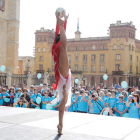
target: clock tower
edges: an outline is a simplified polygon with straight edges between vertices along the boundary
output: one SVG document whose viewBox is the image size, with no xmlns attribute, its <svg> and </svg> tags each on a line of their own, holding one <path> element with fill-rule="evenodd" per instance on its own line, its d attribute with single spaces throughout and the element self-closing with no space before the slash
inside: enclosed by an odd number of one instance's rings
<svg viewBox="0 0 140 140">
<path fill-rule="evenodd" d="M 19 29 L 20 11 L 20 0 L 0 0 L 0 65 L 4 65 L 6 67 L 6 71 L 4 72 L 7 72 L 7 69 L 10 69 L 10 73 L 17 74 L 18 72 L 18 56 L 19 38 Z"/>
</svg>

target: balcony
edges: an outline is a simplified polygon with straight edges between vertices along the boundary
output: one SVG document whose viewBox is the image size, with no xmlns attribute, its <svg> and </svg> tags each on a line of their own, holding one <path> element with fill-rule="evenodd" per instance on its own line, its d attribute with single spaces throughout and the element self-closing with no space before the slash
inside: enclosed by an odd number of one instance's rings
<svg viewBox="0 0 140 140">
<path fill-rule="evenodd" d="M 123 71 L 112 71 L 112 75 L 123 75 Z"/>
<path fill-rule="evenodd" d="M 82 71 L 78 70 L 72 70 L 72 72 L 71 70 L 72 74 L 82 74 Z"/>
<path fill-rule="evenodd" d="M 44 70 L 36 70 L 36 73 L 40 73 L 44 74 Z"/>
</svg>

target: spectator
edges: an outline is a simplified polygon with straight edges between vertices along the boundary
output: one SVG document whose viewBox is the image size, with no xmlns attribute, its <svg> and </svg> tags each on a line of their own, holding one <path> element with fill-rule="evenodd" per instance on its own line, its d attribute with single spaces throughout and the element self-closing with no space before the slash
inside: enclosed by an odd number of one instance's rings
<svg viewBox="0 0 140 140">
<path fill-rule="evenodd" d="M 88 104 L 89 106 L 92 102 L 93 106 L 93 112 L 91 113 L 96 114 L 100 114 L 100 113 L 102 110 L 102 106 L 101 102 L 103 102 L 103 100 L 99 97 L 98 96 L 98 95 L 95 91 L 90 99 L 89 98 Z"/>
<path fill-rule="evenodd" d="M 23 89 L 23 95 L 22 93 L 21 98 L 23 98 L 24 103 L 26 103 L 29 108 L 30 102 L 30 97 L 28 93 L 27 94 L 28 90 L 26 89 L 27 88 Z"/>
<path fill-rule="evenodd" d="M 22 97 L 18 98 L 18 101 L 13 104 L 14 107 L 18 107 L 27 108 L 28 107 L 28 103 L 26 103 L 28 102 L 24 103 L 24 99 Z"/>
<path fill-rule="evenodd" d="M 48 95 L 51 99 L 52 95 L 53 97 L 54 95 L 50 88 L 48 90 L 49 95 Z"/>
<path fill-rule="evenodd" d="M 111 107 L 110 108 L 114 109 L 115 105 L 117 101 L 116 95 L 116 91 L 114 90 L 112 90 L 111 93 L 111 97 L 109 97 L 107 103 L 107 107 Z"/>
<path fill-rule="evenodd" d="M 75 98 L 76 103 L 78 99 L 78 105 L 77 112 L 86 113 L 87 113 L 88 97 L 85 93 L 85 90 L 83 89 L 80 90 L 82 91 L 78 94 L 77 95 L 76 100 Z"/>
<path fill-rule="evenodd" d="M 15 98 L 18 98 L 23 94 L 21 88 L 18 88 L 18 92 L 16 93 Z"/>
<path fill-rule="evenodd" d="M 2 89 L 2 94 L 1 92 L 3 101 L 3 106 L 8 106 L 9 103 L 4 101 L 4 98 L 10 98 L 10 95 L 7 93 L 5 88 Z"/>
<path fill-rule="evenodd" d="M 131 95 L 132 91 L 132 88 L 128 88 L 128 96 Z"/>
<path fill-rule="evenodd" d="M 42 109 L 46 109 L 46 105 L 49 104 L 50 104 L 51 100 L 52 99 L 48 96 L 49 94 L 48 90 L 47 92 L 46 90 L 44 94 L 45 96 L 42 97 Z"/>
<path fill-rule="evenodd" d="M 104 107 L 105 100 L 106 100 L 103 90 L 102 89 L 99 93 L 99 97 L 103 100 L 101 103 L 102 107 Z"/>
<path fill-rule="evenodd" d="M 31 97 L 31 108 L 34 108 L 38 106 L 42 107 L 40 103 L 39 106 L 36 102 L 36 98 L 39 97 L 42 99 L 42 97 L 40 93 L 38 93 L 38 89 L 36 88 L 34 88 L 34 93 Z"/>
<path fill-rule="evenodd" d="M 124 97 L 124 96 L 120 94 L 119 96 L 119 100 L 120 101 L 116 102 L 114 109 L 116 112 L 116 114 L 114 115 L 118 116 L 122 117 L 122 116 L 127 110 L 127 108 L 125 102 L 123 101 Z"/>
<path fill-rule="evenodd" d="M 122 93 L 120 93 L 124 96 L 124 100 L 123 98 L 124 102 L 127 102 L 127 97 L 128 99 L 127 94 L 127 92 L 126 91 L 122 91 Z"/>
<path fill-rule="evenodd" d="M 34 86 L 32 85 L 31 84 L 30 89 L 28 92 L 29 96 L 31 97 L 34 93 Z"/>
<path fill-rule="evenodd" d="M 12 86 L 9 90 L 10 100 L 9 105 L 12 106 L 13 106 L 14 100 L 15 94 L 16 96 L 15 92 L 15 88 L 13 87 Z"/>
<path fill-rule="evenodd" d="M 44 83 L 43 85 L 43 89 L 41 90 L 41 94 L 44 94 L 42 93 L 48 90 L 47 87 L 47 83 Z"/>
<path fill-rule="evenodd" d="M 107 99 L 106 97 L 104 103 L 103 104 L 105 109 L 107 106 L 108 98 L 112 97 L 111 96 L 111 92 L 108 92 L 107 95 Z"/>
<path fill-rule="evenodd" d="M 126 106 L 130 108 L 129 111 L 129 118 L 132 118 L 139 119 L 139 110 L 140 106 L 139 99 L 139 95 L 137 94 L 133 94 L 133 96 L 131 95 L 128 96 L 128 99 L 126 103 Z M 132 100 L 130 103 L 130 98 L 132 98 Z"/>
</svg>

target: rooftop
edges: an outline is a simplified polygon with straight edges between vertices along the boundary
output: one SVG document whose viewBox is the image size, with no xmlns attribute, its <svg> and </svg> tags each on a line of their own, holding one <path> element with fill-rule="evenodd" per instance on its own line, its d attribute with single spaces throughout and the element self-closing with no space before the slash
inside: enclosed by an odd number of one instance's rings
<svg viewBox="0 0 140 140">
<path fill-rule="evenodd" d="M 54 29 L 50 30 L 51 29 L 44 29 L 44 27 L 41 27 L 40 30 L 36 30 L 36 33 L 46 32 L 55 33 Z"/>
<path fill-rule="evenodd" d="M 121 21 L 118 21 L 114 24 L 110 24 L 110 27 L 123 26 L 130 26 L 134 28 L 136 27 L 134 26 L 132 21 L 131 20 L 129 24 L 129 22 L 121 23 Z"/>
</svg>

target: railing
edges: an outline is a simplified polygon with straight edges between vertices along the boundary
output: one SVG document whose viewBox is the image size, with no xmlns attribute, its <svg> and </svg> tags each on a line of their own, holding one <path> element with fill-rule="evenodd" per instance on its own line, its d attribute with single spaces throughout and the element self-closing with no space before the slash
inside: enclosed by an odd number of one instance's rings
<svg viewBox="0 0 140 140">
<path fill-rule="evenodd" d="M 71 74 L 82 74 L 82 71 L 74 70 L 70 71 L 73 73 Z"/>
<path fill-rule="evenodd" d="M 36 73 L 44 73 L 44 70 L 36 70 Z"/>
<path fill-rule="evenodd" d="M 123 75 L 123 71 L 112 71 L 112 75 Z"/>
</svg>

